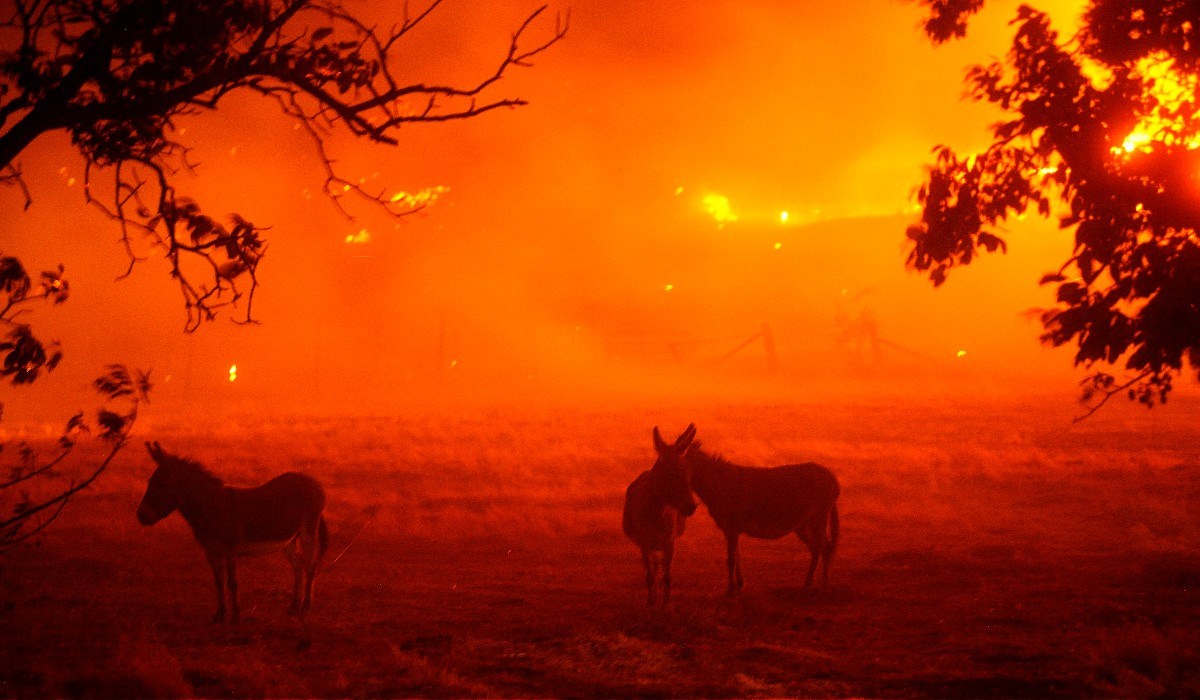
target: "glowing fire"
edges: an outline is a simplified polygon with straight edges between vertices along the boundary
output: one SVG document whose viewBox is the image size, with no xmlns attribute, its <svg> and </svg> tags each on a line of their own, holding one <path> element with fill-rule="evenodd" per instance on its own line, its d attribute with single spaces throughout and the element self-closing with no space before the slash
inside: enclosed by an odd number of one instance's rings
<svg viewBox="0 0 1200 700">
<path fill-rule="evenodd" d="M 960 359 L 965 357 L 967 353 L 967 351 L 963 349 L 959 349 L 956 354 L 956 357 Z"/>
<path fill-rule="evenodd" d="M 367 229 L 363 228 L 357 234 L 348 234 L 345 238 L 345 242 L 348 244 L 363 244 L 368 243 L 371 239 L 371 235 Z"/>
<path fill-rule="evenodd" d="M 228 378 L 230 382 L 236 381 L 237 377 L 237 365 L 233 364 L 229 369 L 229 373 Z"/>
<path fill-rule="evenodd" d="M 703 199 L 703 204 L 707 212 L 721 225 L 728 222 L 737 221 L 738 217 L 734 211 L 728 198 L 722 195 L 716 194 L 708 194 Z"/>
<path fill-rule="evenodd" d="M 1121 145 L 1110 150 L 1116 155 L 1130 154 L 1136 151 L 1148 153 L 1154 149 L 1156 143 L 1171 145 L 1179 144 L 1190 150 L 1200 148 L 1200 135 L 1191 123 L 1195 114 L 1188 111 L 1188 105 L 1194 100 L 1200 77 L 1178 70 L 1174 60 L 1162 52 L 1140 59 L 1135 67 L 1136 73 L 1140 75 L 1146 87 L 1146 96 L 1151 107 L 1134 128 L 1124 139 Z"/>
<path fill-rule="evenodd" d="M 398 192 L 391 197 L 390 201 L 395 204 L 399 204 L 411 208 L 417 208 L 433 204 L 441 196 L 450 190 L 448 186 L 438 186 L 430 187 L 411 193 L 403 191 Z"/>
</svg>

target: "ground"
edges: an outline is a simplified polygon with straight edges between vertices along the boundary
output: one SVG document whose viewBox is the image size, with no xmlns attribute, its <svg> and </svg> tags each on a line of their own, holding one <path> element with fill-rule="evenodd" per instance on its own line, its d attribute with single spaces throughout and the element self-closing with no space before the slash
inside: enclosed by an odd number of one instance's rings
<svg viewBox="0 0 1200 700">
<path fill-rule="evenodd" d="M 327 484 L 332 542 L 310 615 L 289 618 L 290 570 L 281 555 L 244 561 L 241 572 L 244 619 L 239 625 L 210 625 L 215 597 L 203 555 L 177 514 L 150 529 L 137 524 L 133 514 L 151 468 L 144 450 L 133 444 L 95 490 L 73 503 L 60 522 L 36 543 L 0 557 L 0 696 L 122 696 L 563 696 L 576 697 L 805 696 L 950 697 L 1023 696 L 1194 696 L 1200 693 L 1200 463 L 1193 429 L 1200 404 L 1147 411 L 1120 405 L 1074 427 L 1070 404 L 1023 404 L 730 406 L 602 411 L 473 411 L 465 417 L 255 419 L 227 425 L 156 425 L 152 436 L 168 450 L 194 456 L 234 483 L 251 485 L 288 468 L 308 471 Z M 744 594 L 725 598 L 724 542 L 702 505 L 689 523 L 677 555 L 675 600 L 669 608 L 646 608 L 639 555 L 619 528 L 624 487 L 652 462 L 651 426 L 676 434 L 693 419 L 706 448 L 749 465 L 820 460 L 842 479 L 842 538 L 828 589 L 802 589 L 807 553 L 796 539 L 743 542 Z"/>
</svg>

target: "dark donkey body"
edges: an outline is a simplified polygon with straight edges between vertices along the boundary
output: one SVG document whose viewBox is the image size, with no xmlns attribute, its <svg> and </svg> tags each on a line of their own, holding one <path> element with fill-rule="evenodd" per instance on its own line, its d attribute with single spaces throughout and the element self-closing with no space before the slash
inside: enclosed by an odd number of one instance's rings
<svg viewBox="0 0 1200 700">
<path fill-rule="evenodd" d="M 145 443 L 157 466 L 137 511 L 139 522 L 150 526 L 178 509 L 204 550 L 213 572 L 219 604 L 213 622 L 223 621 L 226 614 L 225 590 L 228 586 L 232 621 L 237 623 L 239 616 L 237 585 L 236 557 L 257 555 L 282 550 L 293 566 L 294 590 L 291 611 L 299 614 L 310 608 L 313 582 L 317 567 L 327 547 L 327 528 L 322 514 L 326 496 L 319 482 L 309 476 L 295 472 L 287 472 L 258 487 L 244 488 L 225 486 L 223 481 L 193 461 L 165 453 L 157 443 Z"/>
<path fill-rule="evenodd" d="M 671 572 L 675 541 L 683 534 L 687 518 L 695 512 L 697 505 L 692 495 L 685 473 L 660 454 L 659 458 L 651 469 L 642 473 L 627 489 L 623 513 L 623 529 L 626 535 L 639 546 L 645 568 L 648 606 L 655 604 L 655 585 L 660 559 L 662 564 L 663 602 L 669 604 L 671 595 Z"/>
<path fill-rule="evenodd" d="M 744 586 L 740 564 L 739 537 L 743 535 L 765 539 L 778 539 L 794 532 L 809 548 L 811 559 L 804 586 L 811 586 L 819 561 L 824 560 L 822 579 L 828 585 L 830 562 L 835 551 L 840 529 L 837 501 L 841 490 L 836 476 L 826 467 L 813 463 L 807 463 L 765 468 L 742 466 L 703 452 L 698 442 L 693 442 L 695 427 L 690 425 L 681 438 L 687 437 L 685 450 L 679 463 L 690 473 L 691 486 L 724 534 L 727 542 L 728 593 L 734 594 Z"/>
</svg>

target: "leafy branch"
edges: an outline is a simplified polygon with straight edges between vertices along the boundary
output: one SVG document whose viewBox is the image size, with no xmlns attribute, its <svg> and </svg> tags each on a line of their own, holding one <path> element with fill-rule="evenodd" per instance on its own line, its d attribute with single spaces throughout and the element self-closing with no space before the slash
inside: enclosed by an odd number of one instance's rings
<svg viewBox="0 0 1200 700">
<path fill-rule="evenodd" d="M 67 504 L 75 495 L 87 488 L 103 473 L 124 446 L 137 417 L 140 404 L 148 399 L 151 383 L 148 372 L 130 371 L 122 365 L 108 365 L 107 372 L 95 380 L 94 387 L 102 399 L 102 406 L 96 410 L 93 423 L 89 424 L 81 411 L 69 419 L 56 444 L 57 454 L 39 465 L 39 454 L 25 442 L 19 445 L 18 462 L 11 470 L 9 478 L 0 485 L 0 497 L 9 501 L 9 515 L 0 521 L 0 551 L 11 549 L 42 532 L 61 515 Z M 91 433 L 107 447 L 107 454 L 92 466 L 78 468 L 65 487 L 43 488 L 38 496 L 27 490 L 30 483 L 51 484 L 59 466 L 76 447 L 80 436 Z"/>
<path fill-rule="evenodd" d="M 935 286 L 943 284 L 952 268 L 969 264 L 981 254 L 1007 251 L 1002 224 L 1030 214 L 1057 219 L 1058 226 L 1074 235 L 1074 248 L 1057 269 L 1042 276 L 1040 284 L 1054 287 L 1056 306 L 1041 313 L 1042 341 L 1051 346 L 1074 345 L 1077 367 L 1119 366 L 1125 371 L 1122 380 L 1105 371 L 1095 371 L 1082 382 L 1085 418 L 1122 393 L 1149 407 L 1166 401 L 1178 372 L 1200 370 L 1200 194 L 1194 180 L 1200 169 L 1200 65 L 1189 35 L 1200 22 L 1200 6 L 1168 0 L 1092 0 L 1077 34 L 1062 40 L 1047 15 L 1024 4 L 1017 10 L 1011 47 L 1005 57 L 967 71 L 970 98 L 996 106 L 1005 117 L 991 127 L 992 143 L 978 153 L 960 154 L 940 146 L 917 195 L 922 215 L 906 232 L 911 246 L 907 266 L 926 274 Z M 983 0 L 917 0 L 927 9 L 926 31 L 935 44 L 965 35 L 968 19 L 984 5 Z"/>
<path fill-rule="evenodd" d="M 541 39 L 529 39 L 548 9 L 539 6 L 520 23 L 491 72 L 463 86 L 412 80 L 400 55 L 404 43 L 443 3 L 433 0 L 412 12 L 406 3 L 397 24 L 381 29 L 338 0 L 129 0 L 116 3 L 79 0 L 15 0 L 12 8 L 0 17 L 0 57 L 0 183 L 21 187 L 27 207 L 31 199 L 16 158 L 39 134 L 64 130 L 85 160 L 84 197 L 116 222 L 131 270 L 154 250 L 162 252 L 184 300 L 187 332 L 227 310 L 238 323 L 253 323 L 253 299 L 259 284 L 257 269 L 267 250 L 262 228 L 235 213 L 220 223 L 177 190 L 177 174 L 195 170 L 175 123 L 180 117 L 217 110 L 231 93 L 250 93 L 265 98 L 304 127 L 322 164 L 325 193 L 344 216 L 351 217 L 341 198 L 350 194 L 399 218 L 422 209 L 426 201 L 370 189 L 339 171 L 327 140 L 337 129 L 379 144 L 397 145 L 401 127 L 473 118 L 492 111 L 527 104 L 522 98 L 491 95 L 498 83 L 514 68 L 531 66 L 531 61 L 565 37 L 570 18 L 559 16 Z"/>
</svg>

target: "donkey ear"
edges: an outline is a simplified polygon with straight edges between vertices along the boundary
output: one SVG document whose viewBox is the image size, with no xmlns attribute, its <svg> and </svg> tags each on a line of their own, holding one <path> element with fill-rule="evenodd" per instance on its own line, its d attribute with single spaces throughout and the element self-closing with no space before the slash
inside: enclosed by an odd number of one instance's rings
<svg viewBox="0 0 1200 700">
<path fill-rule="evenodd" d="M 656 452 L 662 452 L 666 450 L 668 446 L 662 438 L 657 425 L 653 429 L 653 441 Z"/>
<path fill-rule="evenodd" d="M 696 428 L 691 422 L 675 443 L 675 449 L 681 450 L 685 449 L 690 445 L 696 434 Z"/>
</svg>

